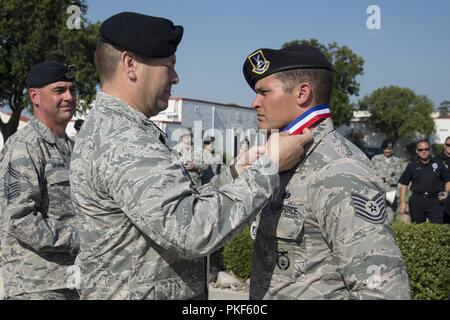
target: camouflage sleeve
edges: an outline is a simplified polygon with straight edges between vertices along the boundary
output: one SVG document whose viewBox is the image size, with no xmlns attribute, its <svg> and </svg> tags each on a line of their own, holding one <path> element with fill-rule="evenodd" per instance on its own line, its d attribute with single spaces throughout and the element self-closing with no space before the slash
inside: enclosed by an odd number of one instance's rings
<svg viewBox="0 0 450 320">
<path fill-rule="evenodd" d="M 3 159 L 5 169 L 3 170 L 4 190 L 5 203 L 3 205 L 3 219 L 5 231 L 12 237 L 38 251 L 61 252 L 69 252 L 76 254 L 79 249 L 79 239 L 77 230 L 74 226 L 75 222 L 71 225 L 67 225 L 67 219 L 63 222 L 49 218 L 42 210 L 47 204 L 42 201 L 42 194 L 47 191 L 42 187 L 43 180 L 43 169 L 45 165 L 36 150 L 27 144 L 17 144 L 11 154 Z"/>
<path fill-rule="evenodd" d="M 347 159 L 332 162 L 318 173 L 318 178 L 309 187 L 308 202 L 313 204 L 313 211 L 318 219 L 320 228 L 324 238 L 333 252 L 333 256 L 348 290 L 348 299 L 410 299 L 408 279 L 405 263 L 392 235 L 391 231 L 386 221 L 385 199 L 380 187 L 372 180 L 373 172 L 363 164 Z"/>
<path fill-rule="evenodd" d="M 143 139 L 132 146 L 128 145 L 126 151 L 119 147 L 111 149 L 115 159 L 126 159 L 126 161 L 105 164 L 105 178 L 103 184 L 108 189 L 110 194 L 137 228 L 160 246 L 168 250 L 173 250 L 182 256 L 190 258 L 205 255 L 213 252 L 238 233 L 245 227 L 245 223 L 263 207 L 279 185 L 278 174 L 268 174 L 268 170 L 271 165 L 270 159 L 264 156 L 254 163 L 250 169 L 241 175 L 230 184 L 218 187 L 211 184 L 197 190 L 191 183 L 181 164 L 161 145 L 145 144 L 148 139 Z"/>
<path fill-rule="evenodd" d="M 213 177 L 209 183 L 205 186 L 213 186 L 217 188 L 224 186 L 233 182 L 235 180 L 234 179 L 229 166 L 226 168 L 224 168 L 220 174 Z"/>
</svg>

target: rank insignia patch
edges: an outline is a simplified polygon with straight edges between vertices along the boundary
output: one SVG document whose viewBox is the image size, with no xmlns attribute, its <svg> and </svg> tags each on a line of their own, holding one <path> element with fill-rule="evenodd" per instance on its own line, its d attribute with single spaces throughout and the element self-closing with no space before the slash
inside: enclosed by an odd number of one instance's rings
<svg viewBox="0 0 450 320">
<path fill-rule="evenodd" d="M 16 197 L 20 194 L 20 184 L 19 186 L 21 176 L 20 172 L 15 169 L 10 165 L 12 164 L 8 164 L 8 169 L 4 182 L 4 195 L 7 200 L 10 200 Z"/>
<path fill-rule="evenodd" d="M 386 206 L 384 197 L 384 193 L 377 193 L 371 200 L 359 194 L 352 194 L 352 199 L 355 210 L 356 215 L 362 219 L 375 224 L 380 224 L 384 222 L 386 218 Z"/>
<path fill-rule="evenodd" d="M 261 50 L 259 50 L 249 55 L 247 59 L 248 59 L 253 67 L 252 72 L 258 74 L 262 74 L 267 71 L 270 65 L 270 61 L 267 60 Z"/>
</svg>

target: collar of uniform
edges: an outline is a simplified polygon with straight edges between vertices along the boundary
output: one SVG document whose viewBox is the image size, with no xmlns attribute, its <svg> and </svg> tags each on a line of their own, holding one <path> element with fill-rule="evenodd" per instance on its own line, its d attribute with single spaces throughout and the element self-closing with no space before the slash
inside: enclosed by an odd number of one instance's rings
<svg viewBox="0 0 450 320">
<path fill-rule="evenodd" d="M 129 105 L 125 102 L 113 96 L 103 92 L 98 92 L 96 98 L 96 104 L 102 105 L 102 107 L 107 108 L 113 111 L 117 112 L 121 114 L 131 121 L 135 123 L 140 124 L 150 129 L 150 131 L 161 138 L 165 140 L 167 135 L 149 119 L 145 115 Z"/>
<path fill-rule="evenodd" d="M 42 136 L 44 140 L 51 144 L 55 144 L 56 142 L 56 137 L 52 131 L 38 119 L 36 117 L 32 116 L 28 124 L 33 128 Z"/>
<path fill-rule="evenodd" d="M 304 147 L 305 153 L 299 165 L 295 171 L 296 172 L 298 172 L 301 168 L 303 163 L 320 142 L 330 133 L 335 129 L 331 118 L 328 118 L 323 121 L 315 128 L 312 131 L 313 141 L 309 143 Z"/>
</svg>

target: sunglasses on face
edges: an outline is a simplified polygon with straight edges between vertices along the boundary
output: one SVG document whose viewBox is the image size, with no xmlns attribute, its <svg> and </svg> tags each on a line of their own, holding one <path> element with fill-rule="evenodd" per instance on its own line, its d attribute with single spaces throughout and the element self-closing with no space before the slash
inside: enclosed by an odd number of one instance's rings
<svg viewBox="0 0 450 320">
<path fill-rule="evenodd" d="M 445 146 L 450 147 L 450 144 L 447 144 L 446 142 Z"/>
<path fill-rule="evenodd" d="M 425 152 L 430 151 L 430 148 L 425 148 L 421 149 L 417 149 L 418 152 Z"/>
</svg>

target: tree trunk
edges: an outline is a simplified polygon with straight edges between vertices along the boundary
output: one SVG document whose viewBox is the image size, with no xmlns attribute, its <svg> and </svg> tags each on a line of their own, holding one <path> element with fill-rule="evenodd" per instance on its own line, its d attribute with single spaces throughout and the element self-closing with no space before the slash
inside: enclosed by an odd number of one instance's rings
<svg viewBox="0 0 450 320">
<path fill-rule="evenodd" d="M 12 113 L 10 118 L 8 122 L 6 124 L 2 121 L 0 121 L 0 130 L 2 134 L 4 143 L 12 134 L 14 134 L 17 130 L 19 125 L 20 117 L 23 107 L 13 107 L 15 108 L 10 108 L 12 109 Z"/>
</svg>

